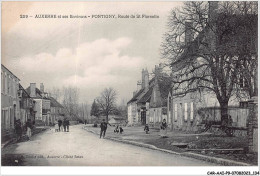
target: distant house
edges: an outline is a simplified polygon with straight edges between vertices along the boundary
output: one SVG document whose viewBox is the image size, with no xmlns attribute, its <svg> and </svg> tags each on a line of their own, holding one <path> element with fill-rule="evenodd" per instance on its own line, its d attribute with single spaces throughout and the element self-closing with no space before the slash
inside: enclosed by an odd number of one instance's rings
<svg viewBox="0 0 260 176">
<path fill-rule="evenodd" d="M 168 75 L 164 74 L 158 69 L 161 69 L 157 67 L 156 69 L 155 78 L 155 84 L 153 87 L 150 102 L 149 115 L 150 113 L 149 123 L 156 124 L 161 123 L 163 119 L 165 119 L 169 122 L 167 115 L 167 104 L 168 94 L 171 89 L 171 79 Z"/>
<path fill-rule="evenodd" d="M 49 97 L 50 101 L 50 106 L 51 110 L 50 114 L 51 120 L 50 122 L 53 124 L 54 122 L 59 120 L 63 120 L 65 115 L 65 110 L 63 106 L 54 98 L 53 97 Z"/>
<path fill-rule="evenodd" d="M 114 116 L 110 117 L 110 120 L 108 122 L 109 124 L 114 125 L 121 125 L 119 124 L 124 125 L 126 124 L 126 119 L 124 118 Z"/>
<path fill-rule="evenodd" d="M 20 107 L 20 115 L 21 123 L 24 125 L 28 119 L 30 119 L 35 122 L 35 115 L 36 111 L 34 111 L 35 102 L 25 90 L 22 86 L 23 85 L 19 84 L 19 89 L 18 96 L 20 100 L 19 99 Z"/>
<path fill-rule="evenodd" d="M 147 123 L 146 122 L 146 110 L 149 108 L 146 108 L 146 100 L 149 100 L 149 95 L 147 94 L 151 93 L 150 87 L 152 86 L 153 78 L 150 82 L 149 79 L 149 74 L 147 70 L 148 69 L 143 69 L 142 72 L 142 76 L 141 89 L 134 92 L 133 94 L 133 98 L 127 103 L 128 111 L 128 125 L 143 124 Z M 148 97 L 148 99 L 142 97 L 145 97 L 143 96 Z M 150 89 L 150 93 L 149 91 Z"/>
<path fill-rule="evenodd" d="M 133 97 L 127 104 L 128 106 L 128 125 L 140 124 L 145 125 L 143 124 L 153 123 L 153 124 L 161 122 L 163 118 L 167 118 L 167 99 L 169 91 L 171 87 L 171 83 L 170 78 L 168 75 L 162 73 L 162 65 L 160 64 L 159 66 L 155 66 L 154 74 L 155 76 L 149 81 L 149 74 L 147 70 L 143 70 L 142 73 L 142 87 Z"/>
<path fill-rule="evenodd" d="M 20 119 L 20 106 L 18 94 L 19 86 L 19 81 L 21 80 L 8 69 L 3 65 L 1 63 L 1 127 L 2 137 L 8 134 L 9 133 L 13 133 L 14 126 L 14 122 L 18 119 Z"/>
<path fill-rule="evenodd" d="M 35 117 L 35 121 L 38 122 L 40 123 L 38 124 L 50 125 L 51 121 L 51 117 L 50 115 L 51 111 L 51 107 L 50 105 L 51 103 L 47 93 L 45 92 L 44 91 L 44 86 L 42 82 L 40 85 L 40 89 L 36 88 L 36 83 L 30 83 L 30 87 L 27 88 L 26 91 L 35 102 L 34 112 L 35 110 L 36 112 Z"/>
</svg>

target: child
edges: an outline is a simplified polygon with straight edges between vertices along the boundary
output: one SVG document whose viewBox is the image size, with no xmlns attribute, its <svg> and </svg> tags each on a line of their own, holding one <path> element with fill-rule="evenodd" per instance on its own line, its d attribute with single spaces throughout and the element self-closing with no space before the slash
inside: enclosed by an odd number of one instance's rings
<svg viewBox="0 0 260 176">
<path fill-rule="evenodd" d="M 146 124 L 144 130 L 146 133 L 147 135 L 149 131 L 149 127 L 148 124 Z"/>
<path fill-rule="evenodd" d="M 118 133 L 119 132 L 118 125 L 117 125 L 114 131 L 114 133 Z"/>
<path fill-rule="evenodd" d="M 58 123 L 55 122 L 55 132 L 59 132 L 59 127 Z"/>
<path fill-rule="evenodd" d="M 123 128 L 121 127 L 119 129 L 121 135 L 123 132 Z"/>
</svg>

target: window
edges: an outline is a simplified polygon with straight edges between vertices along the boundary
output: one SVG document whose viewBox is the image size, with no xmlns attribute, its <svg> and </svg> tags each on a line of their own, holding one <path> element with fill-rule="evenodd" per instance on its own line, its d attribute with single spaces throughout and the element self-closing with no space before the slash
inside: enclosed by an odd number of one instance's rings
<svg viewBox="0 0 260 176">
<path fill-rule="evenodd" d="M 9 74 L 8 79 L 8 95 L 12 96 L 11 95 L 11 76 Z"/>
<path fill-rule="evenodd" d="M 192 101 L 190 104 L 191 105 L 190 110 L 190 118 L 192 122 L 194 117 L 193 103 Z"/>
<path fill-rule="evenodd" d="M 177 112 L 178 108 L 177 110 L 177 104 L 175 104 L 175 121 L 177 121 Z"/>
<path fill-rule="evenodd" d="M 7 75 L 5 71 L 4 80 L 4 93 L 7 94 Z"/>
<path fill-rule="evenodd" d="M 4 93 L 4 76 L 2 71 L 1 74 L 1 93 Z"/>
<path fill-rule="evenodd" d="M 187 107 L 187 103 L 184 103 L 184 110 L 185 108 L 184 116 L 184 120 L 187 121 L 188 114 L 187 110 L 188 108 Z"/>
</svg>

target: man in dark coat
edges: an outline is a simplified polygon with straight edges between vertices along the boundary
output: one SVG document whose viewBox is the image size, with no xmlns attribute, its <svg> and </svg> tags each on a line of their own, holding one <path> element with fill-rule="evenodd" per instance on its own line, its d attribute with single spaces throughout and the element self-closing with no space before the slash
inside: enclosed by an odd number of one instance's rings
<svg viewBox="0 0 260 176">
<path fill-rule="evenodd" d="M 62 120 L 58 120 L 58 124 L 59 130 L 60 132 L 60 128 L 62 124 Z"/>
<path fill-rule="evenodd" d="M 19 141 L 21 139 L 22 135 L 22 125 L 20 119 L 18 119 L 15 124 L 15 130 L 17 137 L 17 141 Z"/>
<path fill-rule="evenodd" d="M 66 132 L 66 118 L 64 118 L 63 122 L 62 126 L 63 124 L 64 132 Z"/>
<path fill-rule="evenodd" d="M 100 138 L 101 138 L 103 133 L 103 137 L 104 139 L 105 135 L 107 128 L 107 124 L 109 124 L 111 126 L 109 123 L 105 122 L 105 119 L 103 119 L 103 121 L 100 125 L 101 130 L 100 134 Z"/>
</svg>

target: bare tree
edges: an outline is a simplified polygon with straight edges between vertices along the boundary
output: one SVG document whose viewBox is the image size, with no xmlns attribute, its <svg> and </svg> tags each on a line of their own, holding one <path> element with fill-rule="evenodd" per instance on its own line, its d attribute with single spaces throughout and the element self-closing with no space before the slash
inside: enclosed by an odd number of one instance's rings
<svg viewBox="0 0 260 176">
<path fill-rule="evenodd" d="M 76 116 L 78 117 L 79 98 L 79 89 L 75 87 L 63 87 L 63 105 L 67 112 L 70 117 L 74 117 Z"/>
<path fill-rule="evenodd" d="M 117 93 L 114 89 L 110 87 L 111 88 L 105 88 L 101 93 L 100 97 L 97 98 L 97 103 L 99 104 L 102 114 L 103 114 L 106 116 L 106 120 L 108 123 L 108 118 L 109 114 L 110 114 L 115 110 L 117 97 Z"/>
<path fill-rule="evenodd" d="M 224 126 L 228 116 L 228 103 L 230 98 L 238 87 L 239 80 L 243 79 L 247 81 L 248 88 L 243 90 L 251 96 L 257 94 L 257 14 L 257 2 L 212 2 L 208 3 L 204 2 L 192 2 L 185 2 L 183 7 L 172 10 L 168 23 L 169 31 L 165 35 L 162 45 L 162 56 L 172 68 L 173 72 L 172 78 L 174 94 L 176 96 L 182 96 L 190 92 L 194 92 L 207 91 L 215 94 L 219 102 L 221 110 L 221 121 Z"/>
</svg>

